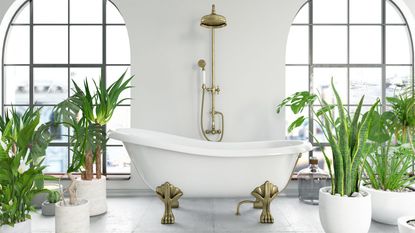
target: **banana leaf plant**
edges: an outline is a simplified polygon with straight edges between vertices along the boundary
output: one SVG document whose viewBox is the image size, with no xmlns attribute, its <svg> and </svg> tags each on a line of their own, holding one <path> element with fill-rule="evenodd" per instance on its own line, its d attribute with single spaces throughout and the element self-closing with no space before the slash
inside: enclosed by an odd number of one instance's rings
<svg viewBox="0 0 415 233">
<path fill-rule="evenodd" d="M 370 151 L 371 147 L 369 143 L 369 135 L 375 110 L 379 103 L 379 99 L 374 103 L 368 112 L 361 115 L 364 96 L 361 99 L 353 116 L 352 117 L 342 103 L 340 96 L 335 87 L 332 80 L 331 84 L 336 101 L 335 104 L 329 104 L 319 95 L 308 92 L 298 92 L 285 99 L 277 107 L 277 113 L 280 113 L 282 109 L 289 106 L 294 114 L 301 113 L 307 106 L 313 106 L 316 101 L 322 107 L 319 109 L 311 108 L 312 118 L 320 127 L 332 150 L 332 162 L 323 148 L 323 144 L 313 135 L 311 135 L 317 143 L 322 151 L 332 179 L 331 194 L 339 194 L 342 196 L 350 196 L 354 193 L 359 191 L 364 162 Z M 307 117 L 301 116 L 291 123 L 288 130 L 291 131 L 295 128 L 301 126 Z"/>
<path fill-rule="evenodd" d="M 107 88 L 105 81 L 102 77 L 98 84 L 94 81 L 94 87 L 91 89 L 86 79 L 83 84 L 83 90 L 78 84 L 73 81 L 74 89 L 73 87 L 74 94 L 70 97 L 56 106 L 54 110 L 55 119 L 60 123 L 72 129 L 73 132 L 70 138 L 71 149 L 73 153 L 73 157 L 67 172 L 70 173 L 82 170 L 82 180 L 93 180 L 93 163 L 95 160 L 96 166 L 96 178 L 100 180 L 102 173 L 101 169 L 102 165 L 102 154 L 108 139 L 106 135 L 105 126 L 111 119 L 116 108 L 123 102 L 130 98 L 120 98 L 121 94 L 126 90 L 131 88 L 130 83 L 133 77 L 125 78 L 127 70 L 122 76 Z"/>
<path fill-rule="evenodd" d="M 0 145 L 0 225 L 9 225 L 13 227 L 13 225 L 31 218 L 30 212 L 35 210 L 31 203 L 32 200 L 35 195 L 42 192 L 48 192 L 43 187 L 44 180 L 54 180 L 54 178 L 43 174 L 43 170 L 46 168 L 43 164 L 47 148 L 52 139 L 49 129 L 50 124 L 40 124 L 40 109 L 35 110 L 29 107 L 22 115 L 17 113 L 13 108 L 10 112 L 6 112 L 5 117 L 0 117 L 0 133 L 1 131 Z"/>
</svg>

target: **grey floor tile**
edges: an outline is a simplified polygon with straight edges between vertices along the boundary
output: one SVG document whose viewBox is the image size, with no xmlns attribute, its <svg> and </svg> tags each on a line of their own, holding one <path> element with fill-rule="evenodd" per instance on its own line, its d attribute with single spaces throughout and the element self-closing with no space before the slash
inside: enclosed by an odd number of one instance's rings
<svg viewBox="0 0 415 233">
<path fill-rule="evenodd" d="M 124 198 L 108 198 L 108 212 L 103 215 L 91 218 L 91 233 L 208 233 L 324 233 L 319 221 L 318 206 L 307 205 L 302 203 L 296 198 L 281 197 L 272 203 L 271 210 L 276 223 L 272 224 L 259 224 L 259 218 L 261 213 L 261 209 L 253 209 L 251 205 L 242 206 L 241 211 L 241 216 L 235 216 L 236 206 L 240 199 L 188 199 L 184 198 L 180 200 L 180 208 L 173 210 L 176 220 L 176 224 L 172 225 L 163 225 L 159 223 L 163 213 L 164 205 L 157 197 L 126 197 Z M 33 220 L 32 225 L 33 233 L 54 233 L 54 217 L 45 217 L 38 213 L 32 215 Z M 372 222 L 370 233 L 398 233 L 398 227 Z"/>
</svg>

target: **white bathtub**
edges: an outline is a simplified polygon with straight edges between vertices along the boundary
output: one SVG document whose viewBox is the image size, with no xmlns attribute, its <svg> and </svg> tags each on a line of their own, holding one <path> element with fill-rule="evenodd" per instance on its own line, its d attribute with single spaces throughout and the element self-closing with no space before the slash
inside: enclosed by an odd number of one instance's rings
<svg viewBox="0 0 415 233">
<path fill-rule="evenodd" d="M 123 142 L 131 158 L 133 164 L 145 182 L 152 190 L 167 181 L 181 189 L 186 197 L 239 197 L 248 196 L 254 188 L 262 184 L 267 180 L 278 186 L 280 191 L 286 187 L 299 156 L 303 153 L 310 151 L 312 147 L 310 143 L 302 141 L 269 141 L 228 143 L 224 142 L 210 142 L 141 129 L 121 129 L 109 132 L 109 137 Z"/>
</svg>

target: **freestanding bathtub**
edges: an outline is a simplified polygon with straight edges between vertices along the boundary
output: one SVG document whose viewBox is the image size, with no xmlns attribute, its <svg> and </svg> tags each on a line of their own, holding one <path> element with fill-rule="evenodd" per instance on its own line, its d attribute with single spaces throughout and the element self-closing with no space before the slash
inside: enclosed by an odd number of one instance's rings
<svg viewBox="0 0 415 233">
<path fill-rule="evenodd" d="M 186 197 L 247 197 L 253 189 L 268 180 L 277 186 L 280 192 L 284 189 L 289 181 L 293 170 L 300 155 L 312 149 L 311 143 L 301 141 L 287 141 L 232 142 L 210 142 L 146 130 L 129 128 L 110 131 L 109 137 L 123 142 L 133 162 L 144 181 L 152 190 L 167 181 L 180 188 Z"/>
</svg>

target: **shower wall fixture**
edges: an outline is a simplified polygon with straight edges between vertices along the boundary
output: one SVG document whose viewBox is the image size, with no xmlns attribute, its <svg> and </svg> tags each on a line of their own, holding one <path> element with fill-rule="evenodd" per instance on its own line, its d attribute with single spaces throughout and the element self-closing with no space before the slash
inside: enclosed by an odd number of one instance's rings
<svg viewBox="0 0 415 233">
<path fill-rule="evenodd" d="M 215 29 L 221 28 L 227 25 L 225 16 L 220 15 L 216 14 L 215 9 L 215 5 L 212 5 L 212 10 L 211 14 L 202 17 L 200 25 L 211 30 L 211 54 L 212 58 L 211 63 L 211 86 L 207 88 L 206 81 L 206 73 L 205 69 L 206 65 L 206 61 L 202 59 L 198 61 L 198 66 L 200 67 L 202 74 L 202 96 L 200 120 L 200 125 L 203 136 L 207 141 L 222 141 L 224 133 L 224 116 L 222 112 L 216 111 L 215 104 L 215 96 L 219 94 L 220 91 L 219 86 L 215 85 Z M 210 110 L 211 123 L 210 128 L 205 130 L 203 120 L 204 112 L 205 94 L 206 92 L 211 94 L 211 112 Z M 220 116 L 221 124 L 219 128 L 216 124 L 216 116 Z M 214 135 L 213 139 L 207 135 Z"/>
</svg>

